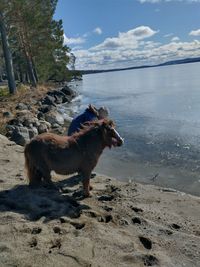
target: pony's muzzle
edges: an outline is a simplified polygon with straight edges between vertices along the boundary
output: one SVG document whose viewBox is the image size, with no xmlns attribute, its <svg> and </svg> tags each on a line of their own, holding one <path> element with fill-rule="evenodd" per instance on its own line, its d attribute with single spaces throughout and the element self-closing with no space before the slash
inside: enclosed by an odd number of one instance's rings
<svg viewBox="0 0 200 267">
<path fill-rule="evenodd" d="M 122 146 L 124 143 L 124 139 L 122 138 L 121 137 L 118 141 L 117 146 Z"/>
<path fill-rule="evenodd" d="M 114 142 L 113 143 L 114 146 L 122 146 L 124 142 L 124 140 L 116 130 L 114 128 L 114 134 L 113 138 L 112 138 Z"/>
</svg>

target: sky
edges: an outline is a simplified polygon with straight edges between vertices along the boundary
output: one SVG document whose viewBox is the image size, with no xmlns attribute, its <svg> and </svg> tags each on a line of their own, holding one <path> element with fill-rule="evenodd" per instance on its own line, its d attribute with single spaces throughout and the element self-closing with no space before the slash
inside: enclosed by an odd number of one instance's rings
<svg viewBox="0 0 200 267">
<path fill-rule="evenodd" d="M 58 3 L 55 15 L 55 19 L 62 19 L 64 31 L 64 43 L 71 48 L 71 52 L 76 56 L 76 69 L 81 70 L 88 70 L 121 68 L 146 65 L 153 65 L 176 59 L 200 56 L 200 0 L 58 0 Z"/>
</svg>

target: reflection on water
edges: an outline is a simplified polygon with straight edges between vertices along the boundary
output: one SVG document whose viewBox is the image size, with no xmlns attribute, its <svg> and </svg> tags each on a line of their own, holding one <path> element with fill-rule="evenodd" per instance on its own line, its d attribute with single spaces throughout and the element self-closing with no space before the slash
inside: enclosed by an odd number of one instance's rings
<svg viewBox="0 0 200 267">
<path fill-rule="evenodd" d="M 115 176 L 121 179 L 127 179 L 131 178 L 143 182 L 152 183 L 151 177 L 157 175 L 154 183 L 164 186 L 170 186 L 188 192 L 200 195 L 200 179 L 199 175 L 200 169 L 200 75 L 200 63 L 193 64 L 188 64 L 145 69 L 87 75 L 83 76 L 83 81 L 79 83 L 77 88 L 83 97 L 80 107 L 80 111 L 84 109 L 88 103 L 92 103 L 98 106 L 105 105 L 109 107 L 112 117 L 116 122 L 118 130 L 125 139 L 125 143 L 123 147 L 107 152 L 103 156 L 96 170 L 106 174 Z"/>
</svg>

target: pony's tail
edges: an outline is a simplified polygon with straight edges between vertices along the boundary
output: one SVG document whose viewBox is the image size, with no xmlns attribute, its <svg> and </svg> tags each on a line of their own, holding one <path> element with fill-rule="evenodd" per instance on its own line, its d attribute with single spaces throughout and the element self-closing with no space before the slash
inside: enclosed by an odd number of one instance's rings
<svg viewBox="0 0 200 267">
<path fill-rule="evenodd" d="M 27 172 L 27 176 L 29 183 L 29 185 L 33 184 L 35 179 L 35 175 L 36 169 L 32 161 L 30 153 L 30 144 L 27 144 L 25 147 L 24 151 L 25 161 L 25 167 Z"/>
</svg>

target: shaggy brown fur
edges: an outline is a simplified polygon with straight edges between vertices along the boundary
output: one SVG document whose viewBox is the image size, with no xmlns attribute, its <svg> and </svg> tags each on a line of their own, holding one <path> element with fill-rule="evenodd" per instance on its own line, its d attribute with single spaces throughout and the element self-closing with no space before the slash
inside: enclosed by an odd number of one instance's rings
<svg viewBox="0 0 200 267">
<path fill-rule="evenodd" d="M 84 196 L 89 196 L 90 180 L 91 173 L 97 163 L 99 158 L 105 147 L 120 146 L 123 144 L 123 140 L 114 128 L 113 122 L 109 120 L 98 121 L 89 123 L 79 132 L 71 136 L 61 136 L 51 133 L 44 133 L 31 140 L 29 144 L 26 145 L 24 153 L 25 155 L 25 162 L 28 173 L 29 183 L 31 185 L 35 185 L 43 181 L 51 184 L 51 171 L 53 170 L 59 174 L 71 174 L 77 172 L 81 173 L 83 177 Z"/>
</svg>

